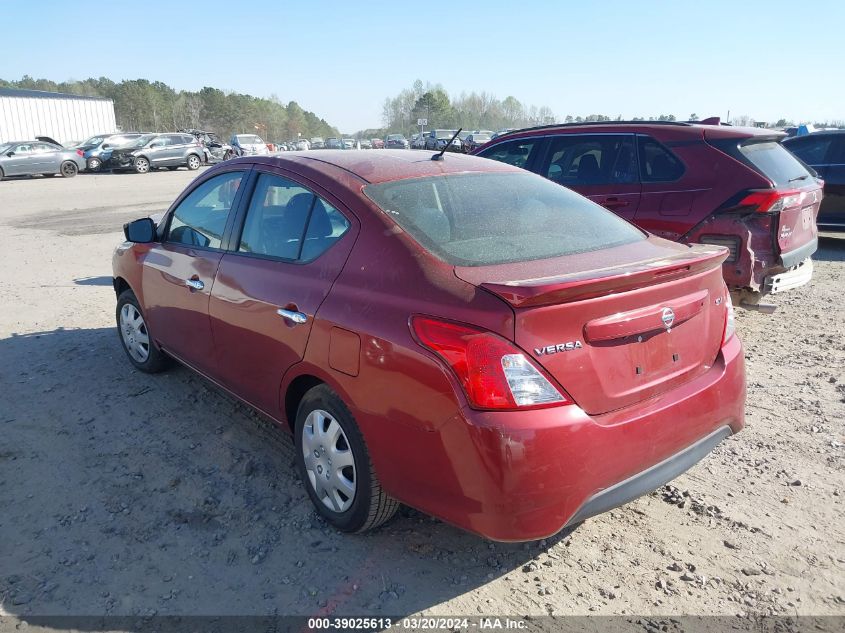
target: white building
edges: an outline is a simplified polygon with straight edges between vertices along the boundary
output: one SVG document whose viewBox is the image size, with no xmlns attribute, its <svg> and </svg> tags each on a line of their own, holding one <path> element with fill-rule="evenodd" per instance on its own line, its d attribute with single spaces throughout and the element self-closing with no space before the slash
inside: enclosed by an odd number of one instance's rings
<svg viewBox="0 0 845 633">
<path fill-rule="evenodd" d="M 0 88 L 0 142 L 19 140 L 31 140 L 38 136 L 48 136 L 62 143 L 74 140 L 83 140 L 97 134 L 117 132 L 113 100 L 109 99 L 42 91 Z"/>
</svg>

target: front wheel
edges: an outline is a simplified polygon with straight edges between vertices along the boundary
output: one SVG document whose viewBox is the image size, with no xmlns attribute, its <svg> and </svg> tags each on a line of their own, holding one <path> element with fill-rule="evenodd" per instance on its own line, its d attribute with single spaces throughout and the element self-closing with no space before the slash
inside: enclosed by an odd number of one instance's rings
<svg viewBox="0 0 845 633">
<path fill-rule="evenodd" d="M 295 425 L 296 458 L 298 470 L 312 502 L 321 516 L 338 529 L 347 532 L 362 532 L 375 528 L 390 519 L 398 509 L 399 503 L 384 492 L 373 467 L 362 435 L 351 413 L 341 398 L 326 385 L 319 385 L 306 393 L 299 405 Z"/>
<path fill-rule="evenodd" d="M 134 166 L 136 173 L 143 174 L 150 172 L 150 163 L 146 158 L 140 157 L 135 160 Z"/>
<path fill-rule="evenodd" d="M 201 160 L 197 155 L 191 154 L 187 159 L 187 166 L 189 170 L 197 170 L 201 165 Z"/>
<path fill-rule="evenodd" d="M 61 175 L 66 178 L 71 178 L 76 176 L 78 172 L 78 167 L 75 162 L 69 161 L 65 161 L 60 168 Z"/>
<path fill-rule="evenodd" d="M 102 161 L 97 158 L 90 158 L 87 162 L 87 169 L 92 172 L 98 172 L 102 167 Z"/>
<path fill-rule="evenodd" d="M 157 373 L 167 368 L 171 363 L 171 359 L 156 347 L 138 301 L 134 294 L 131 290 L 125 290 L 118 298 L 116 310 L 116 317 L 119 336 L 123 347 L 131 363 L 138 369 L 146 373 Z"/>
</svg>

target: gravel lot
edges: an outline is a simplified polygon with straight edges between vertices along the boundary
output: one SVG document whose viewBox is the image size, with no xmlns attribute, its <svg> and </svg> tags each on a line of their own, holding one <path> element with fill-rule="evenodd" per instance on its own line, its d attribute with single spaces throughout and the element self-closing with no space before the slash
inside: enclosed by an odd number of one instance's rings
<svg viewBox="0 0 845 633">
<path fill-rule="evenodd" d="M 110 260 L 125 221 L 163 210 L 196 174 L 182 171 L 144 175 L 81 175 L 74 179 L 34 179 L 0 182 L 0 562 L 0 615 L 285 614 L 642 614 L 792 614 L 845 615 L 845 546 L 843 446 L 845 439 L 845 238 L 824 238 L 816 258 L 816 275 L 811 286 L 772 300 L 780 306 L 774 316 L 740 311 L 737 325 L 746 347 L 749 389 L 747 429 L 668 487 L 549 540 L 529 545 L 492 544 L 408 509 L 381 530 L 364 536 L 340 535 L 319 521 L 295 474 L 289 437 L 184 368 L 154 377 L 136 372 L 124 358 L 115 330 Z"/>
</svg>

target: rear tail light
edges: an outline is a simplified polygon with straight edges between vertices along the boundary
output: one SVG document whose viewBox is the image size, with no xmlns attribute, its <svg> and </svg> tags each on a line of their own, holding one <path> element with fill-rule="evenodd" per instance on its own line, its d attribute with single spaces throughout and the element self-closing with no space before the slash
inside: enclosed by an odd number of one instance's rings
<svg viewBox="0 0 845 633">
<path fill-rule="evenodd" d="M 414 316 L 411 321 L 411 328 L 419 343 L 439 356 L 451 369 L 462 386 L 471 407 L 479 409 L 513 410 L 571 404 L 571 400 L 557 389 L 538 367 L 533 364 L 518 347 L 491 332 L 466 325 L 422 316 Z"/>
<path fill-rule="evenodd" d="M 726 313 L 725 324 L 723 332 L 723 338 L 722 345 L 726 344 L 731 337 L 735 335 L 735 315 L 731 297 L 726 288 L 725 293 L 725 301 Z"/>
<path fill-rule="evenodd" d="M 743 207 L 752 207 L 754 211 L 761 213 L 768 213 L 772 214 L 781 212 L 785 209 L 797 206 L 801 204 L 804 198 L 804 193 L 799 191 L 793 190 L 782 191 L 774 190 L 752 190 L 741 200 L 738 206 Z"/>
<path fill-rule="evenodd" d="M 83 157 L 84 156 L 84 152 L 82 150 L 78 149 L 76 151 L 77 156 Z"/>
</svg>

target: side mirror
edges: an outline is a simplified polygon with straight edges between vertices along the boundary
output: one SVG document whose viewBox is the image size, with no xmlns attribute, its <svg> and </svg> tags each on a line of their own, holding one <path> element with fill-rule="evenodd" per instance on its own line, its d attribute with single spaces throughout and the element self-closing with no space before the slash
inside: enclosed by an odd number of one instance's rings
<svg viewBox="0 0 845 633">
<path fill-rule="evenodd" d="M 16 154 L 15 153 L 14 151 L 10 151 L 5 155 L 8 157 L 12 157 Z"/>
<path fill-rule="evenodd" d="M 163 144 L 159 142 L 154 142 L 149 145 L 149 146 L 151 149 L 161 147 Z"/>
<path fill-rule="evenodd" d="M 154 222 L 151 218 L 143 218 L 131 222 L 124 225 L 124 234 L 127 241 L 135 243 L 150 243 L 156 241 L 156 226 Z"/>
</svg>

